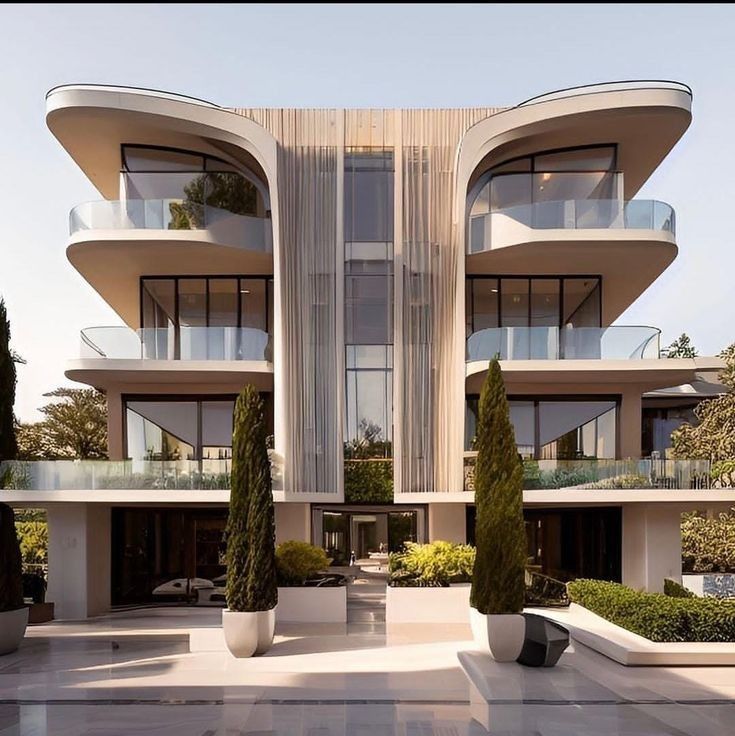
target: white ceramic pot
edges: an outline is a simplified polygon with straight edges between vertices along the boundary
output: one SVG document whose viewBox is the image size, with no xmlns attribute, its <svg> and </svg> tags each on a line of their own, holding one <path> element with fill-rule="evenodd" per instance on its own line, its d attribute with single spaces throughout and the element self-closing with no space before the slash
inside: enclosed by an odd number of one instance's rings
<svg viewBox="0 0 735 736">
<path fill-rule="evenodd" d="M 261 655 L 268 651 L 273 642 L 275 623 L 275 608 L 266 611 L 250 612 L 238 612 L 224 609 L 222 615 L 224 637 L 227 647 L 232 655 L 238 658 L 244 658 Z"/>
<path fill-rule="evenodd" d="M 476 609 L 470 608 L 470 622 L 475 643 L 484 651 L 488 651 L 497 662 L 514 662 L 520 654 L 523 647 L 525 635 L 525 618 L 520 614 L 481 614 Z"/>
<path fill-rule="evenodd" d="M 24 636 L 28 621 L 28 607 L 24 607 L 10 611 L 0 612 L 0 655 L 8 654 L 17 650 Z"/>
</svg>

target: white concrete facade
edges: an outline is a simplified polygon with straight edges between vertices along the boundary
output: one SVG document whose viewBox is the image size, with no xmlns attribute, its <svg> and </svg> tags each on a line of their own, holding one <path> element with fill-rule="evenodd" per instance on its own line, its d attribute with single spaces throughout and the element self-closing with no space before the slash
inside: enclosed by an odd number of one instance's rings
<svg viewBox="0 0 735 736">
<path fill-rule="evenodd" d="M 206 441 L 205 404 L 232 399 L 247 382 L 256 386 L 271 407 L 277 542 L 298 539 L 351 552 L 401 540 L 467 542 L 474 530 L 467 525 L 473 498 L 465 479 L 466 424 L 470 398 L 479 393 L 492 351 L 471 357 L 467 338 L 486 330 L 499 333 L 517 353 L 500 356 L 507 392 L 517 403 L 534 403 L 536 420 L 529 460 L 562 472 L 577 458 L 597 479 L 525 489 L 524 504 L 540 526 L 542 512 L 619 513 L 619 557 L 610 568 L 628 585 L 659 591 L 665 577 L 681 578 L 679 519 L 681 511 L 730 501 L 729 490 L 688 484 L 693 471 L 657 486 L 653 464 L 604 473 L 603 464 L 642 458 L 644 395 L 714 374 L 721 365 L 712 359 L 659 360 L 656 328 L 618 353 L 606 354 L 604 340 L 626 332 L 611 323 L 671 264 L 678 250 L 671 206 L 650 202 L 650 221 L 635 222 L 635 194 L 684 133 L 691 119 L 691 91 L 677 83 L 574 90 L 507 109 L 435 110 L 354 110 L 224 109 L 210 103 L 145 90 L 78 85 L 54 89 L 47 99 L 47 122 L 53 134 L 105 197 L 102 210 L 119 213 L 103 226 L 75 231 L 67 250 L 69 260 L 120 316 L 141 356 L 99 351 L 70 362 L 66 376 L 107 392 L 109 455 L 132 481 L 92 485 L 61 483 L 61 473 L 46 474 L 43 487 L 6 491 L 12 504 L 48 507 L 50 534 L 49 592 L 60 618 L 83 618 L 109 609 L 111 569 L 112 528 L 126 509 L 149 510 L 158 535 L 166 513 L 185 509 L 187 544 L 229 503 L 226 485 L 184 488 L 178 480 L 205 474 L 205 448 L 219 453 L 219 475 L 227 475 L 227 441 Z M 257 213 L 227 211 L 227 221 L 170 229 L 137 218 L 139 204 L 124 183 L 128 166 L 121 151 L 125 145 L 216 161 L 256 186 Z M 250 291 L 243 280 L 258 277 L 265 283 L 267 350 L 256 358 L 241 353 L 226 360 L 207 332 L 205 355 L 183 355 L 182 280 L 205 282 L 200 330 L 221 326 L 210 312 L 220 293 L 213 285 L 236 279 L 237 316 L 226 329 L 251 329 L 243 310 Z M 168 426 L 167 442 L 182 443 L 176 460 L 191 462 L 172 485 L 166 474 L 164 446 L 146 436 L 147 457 L 130 457 L 129 402 L 198 402 L 197 417 L 186 430 Z M 559 440 L 572 432 L 579 444 L 599 415 L 541 442 L 541 402 L 614 402 L 614 427 L 603 450 L 578 447 L 565 458 Z M 589 192 L 563 188 L 575 166 L 557 162 L 542 175 L 559 188 L 563 217 L 552 225 L 536 222 L 536 159 L 567 152 L 579 156 L 608 147 L 615 152 L 601 171 L 582 161 L 599 179 Z M 359 232 L 346 163 L 380 153 L 387 233 Z M 583 326 L 596 342 L 590 354 L 564 355 L 564 340 L 579 304 L 566 313 L 564 279 L 598 279 L 599 313 Z M 528 177 L 529 201 L 496 206 L 474 231 L 472 210 L 482 183 L 507 174 Z M 380 410 L 356 404 L 364 396 L 386 407 L 380 456 L 347 455 L 348 423 L 375 422 Z M 528 281 L 527 317 L 501 318 L 516 302 L 497 296 L 497 308 L 468 306 L 471 279 L 498 280 L 483 296 L 485 304 L 510 281 Z M 533 315 L 532 282 L 557 283 L 558 314 Z M 143 281 L 149 277 L 173 282 L 176 296 L 145 311 Z M 161 202 L 162 219 L 187 203 L 156 192 L 157 199 L 144 200 L 146 216 Z M 617 211 L 608 220 L 575 214 L 612 198 Z M 148 356 L 150 330 L 165 330 L 166 358 Z M 390 338 L 364 337 L 380 320 L 392 314 Z M 385 265 L 386 282 L 357 280 L 381 264 Z M 359 322 L 360 297 L 375 298 L 370 318 Z M 182 566 L 192 570 L 197 554 L 182 551 Z M 613 194 L 594 194 L 610 177 L 615 180 Z M 154 483 L 133 486 L 147 472 L 159 474 Z M 374 388 L 379 369 L 388 375 L 382 389 Z M 642 480 L 640 488 L 619 481 L 631 475 Z M 296 194 L 321 204 L 304 209 Z M 364 219 L 376 221 L 385 214 L 365 210 Z M 481 228 L 482 248 L 469 247 Z M 671 212 L 661 223 L 652 215 Z M 377 472 L 387 463 L 389 479 Z M 531 219 L 516 212 L 530 207 Z"/>
</svg>

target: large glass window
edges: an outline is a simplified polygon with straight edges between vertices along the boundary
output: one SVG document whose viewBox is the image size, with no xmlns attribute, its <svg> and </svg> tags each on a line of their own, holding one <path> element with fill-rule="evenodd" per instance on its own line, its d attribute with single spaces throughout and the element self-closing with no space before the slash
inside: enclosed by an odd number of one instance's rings
<svg viewBox="0 0 735 736">
<path fill-rule="evenodd" d="M 345 458 L 353 461 L 391 456 L 392 431 L 392 360 L 393 326 L 393 244 L 394 170 L 392 150 L 357 148 L 347 150 L 345 157 L 344 269 L 345 333 L 346 367 Z"/>
<path fill-rule="evenodd" d="M 517 448 L 520 455 L 526 459 L 551 459 L 566 460 L 602 458 L 615 458 L 617 447 L 617 415 L 618 401 L 614 399 L 544 399 L 534 400 L 509 398 L 510 418 L 514 428 Z M 473 450 L 478 416 L 478 396 L 468 396 L 466 401 L 465 446 L 467 450 Z"/>
<path fill-rule="evenodd" d="M 169 399 L 165 397 L 149 398 L 130 398 L 125 400 L 125 435 L 127 443 L 126 456 L 131 459 L 164 461 L 222 459 L 231 457 L 234 402 L 234 397 L 215 398 Z M 271 394 L 263 394 L 266 419 L 271 434 L 273 423 Z"/>
<path fill-rule="evenodd" d="M 143 330 L 144 353 L 147 358 L 170 359 L 271 360 L 270 338 L 272 327 L 273 299 L 272 279 L 268 277 L 194 277 L 144 278 L 141 282 L 141 323 Z"/>
<path fill-rule="evenodd" d="M 599 277 L 540 277 L 524 278 L 479 276 L 468 278 L 466 282 L 466 324 L 469 335 L 484 329 L 500 327 L 601 327 L 601 281 Z"/>
<path fill-rule="evenodd" d="M 167 203 L 171 209 L 166 215 L 167 226 L 176 230 L 203 227 L 203 206 L 211 208 L 208 219 L 217 219 L 217 210 L 240 215 L 265 216 L 266 208 L 262 194 L 265 189 L 260 183 L 249 179 L 230 164 L 208 155 L 178 150 L 125 144 L 122 148 L 122 184 L 125 199 L 158 200 L 174 200 Z"/>
</svg>

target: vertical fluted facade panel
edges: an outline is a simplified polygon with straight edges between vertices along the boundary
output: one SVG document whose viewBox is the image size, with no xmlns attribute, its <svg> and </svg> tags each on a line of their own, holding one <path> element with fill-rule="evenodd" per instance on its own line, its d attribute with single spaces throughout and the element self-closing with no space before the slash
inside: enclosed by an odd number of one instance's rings
<svg viewBox="0 0 735 736">
<path fill-rule="evenodd" d="M 341 255 L 337 230 L 338 218 L 338 189 L 341 173 L 338 167 L 337 134 L 337 112 L 332 110 L 241 110 L 241 114 L 249 116 L 271 131 L 279 142 L 277 202 L 280 240 L 277 251 L 281 315 L 283 416 L 282 437 L 277 439 L 284 455 L 284 488 L 287 493 L 342 494 L 342 421 L 344 380 L 340 360 L 343 342 L 338 330 L 337 259 Z"/>
<path fill-rule="evenodd" d="M 455 199 L 466 195 L 455 188 L 455 165 L 458 146 L 465 131 L 477 121 L 492 114 L 492 110 L 474 109 L 470 110 L 406 110 L 402 112 L 403 178 L 403 260 L 402 283 L 403 337 L 397 362 L 401 423 L 400 492 L 448 492 L 461 490 L 464 386 L 463 335 L 458 334 L 457 308 L 462 295 L 457 272 L 465 252 L 455 222 Z"/>
</svg>

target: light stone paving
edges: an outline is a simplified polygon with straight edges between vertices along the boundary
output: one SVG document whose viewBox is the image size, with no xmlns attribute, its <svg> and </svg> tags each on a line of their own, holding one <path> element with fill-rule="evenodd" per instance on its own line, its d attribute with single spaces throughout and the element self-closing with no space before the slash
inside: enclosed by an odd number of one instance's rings
<svg viewBox="0 0 735 736">
<path fill-rule="evenodd" d="M 188 627 L 218 627 L 220 612 L 215 609 L 154 609 L 123 612 L 84 622 L 60 622 L 31 628 L 19 652 L 0 658 L 0 735 L 69 734 L 84 736 L 151 734 L 183 736 L 249 735 L 254 736 L 369 736 L 444 736 L 486 734 L 557 736 L 572 734 L 659 734 L 709 736 L 735 734 L 735 667 L 626 668 L 580 645 L 564 654 L 557 669 L 545 670 L 498 664 L 473 652 L 468 627 L 407 626 L 385 629 L 367 603 L 354 609 L 362 620 L 341 625 L 291 625 L 278 627 L 275 644 L 267 656 L 237 661 L 225 652 L 188 652 Z M 470 687 L 457 659 L 460 652 L 476 658 L 491 682 L 491 702 L 481 713 L 470 702 Z"/>
</svg>

